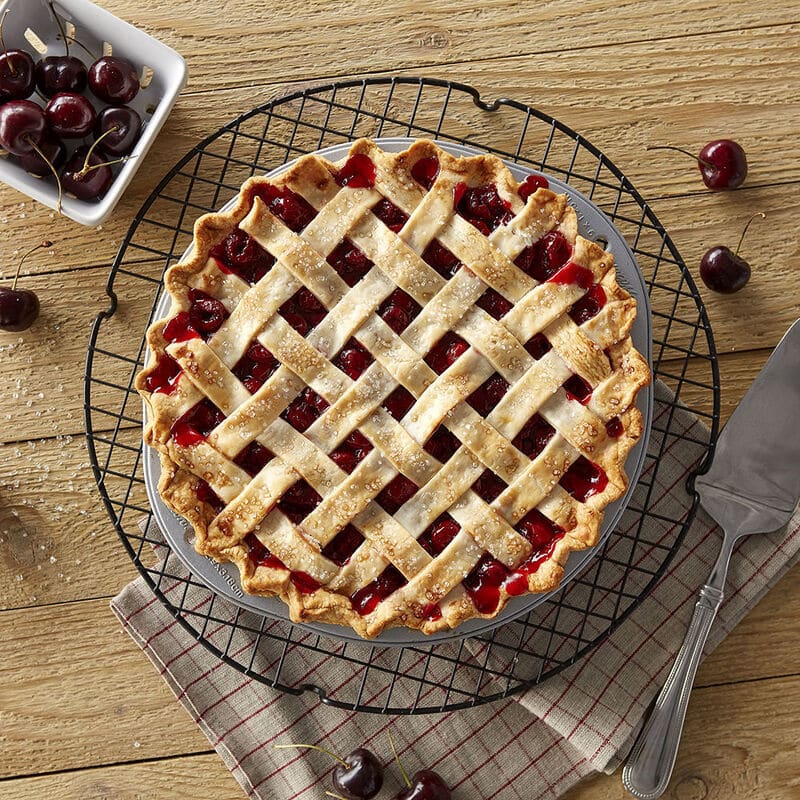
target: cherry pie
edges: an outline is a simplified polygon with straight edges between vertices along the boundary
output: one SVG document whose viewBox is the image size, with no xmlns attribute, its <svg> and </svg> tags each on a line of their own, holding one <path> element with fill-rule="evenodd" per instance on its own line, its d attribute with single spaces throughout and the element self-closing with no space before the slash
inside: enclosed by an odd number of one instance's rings
<svg viewBox="0 0 800 800">
<path fill-rule="evenodd" d="M 170 507 L 193 524 L 198 552 L 238 565 L 246 592 L 282 597 L 296 622 L 316 620 L 351 626 L 365 638 L 397 624 L 430 632 L 455 627 L 467 618 L 496 616 L 511 596 L 550 590 L 559 583 L 568 553 L 596 543 L 605 506 L 625 492 L 625 457 L 643 430 L 635 395 L 650 379 L 648 366 L 629 338 L 637 304 L 617 283 L 612 255 L 578 235 L 576 213 L 543 177 L 531 176 L 520 185 L 494 156 L 455 158 L 427 140 L 418 141 L 402 154 L 388 153 L 369 140 L 358 140 L 340 164 L 307 155 L 278 177 L 248 179 L 231 210 L 199 218 L 190 255 L 165 274 L 172 309 L 147 332 L 152 357 L 136 383 L 150 410 L 146 441 L 161 453 L 160 493 Z"/>
</svg>

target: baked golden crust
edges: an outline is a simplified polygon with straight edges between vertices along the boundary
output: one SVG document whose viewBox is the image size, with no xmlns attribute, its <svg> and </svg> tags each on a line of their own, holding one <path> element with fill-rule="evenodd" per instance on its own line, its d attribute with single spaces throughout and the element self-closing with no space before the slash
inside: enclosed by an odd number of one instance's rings
<svg viewBox="0 0 800 800">
<path fill-rule="evenodd" d="M 306 155 L 278 177 L 248 179 L 230 211 L 205 215 L 196 222 L 191 253 L 164 276 L 172 308 L 146 332 L 152 357 L 135 382 L 149 410 L 145 441 L 159 451 L 162 468 L 159 491 L 168 506 L 192 523 L 197 552 L 237 564 L 245 592 L 282 597 L 295 621 L 317 620 L 350 626 L 365 638 L 400 624 L 432 634 L 476 616 L 494 617 L 513 593 L 549 591 L 560 583 L 568 553 L 596 544 L 605 507 L 626 491 L 625 458 L 643 431 L 635 397 L 651 376 L 629 335 L 637 304 L 617 282 L 612 255 L 578 235 L 576 214 L 563 196 L 541 187 L 522 200 L 517 182 L 499 159 L 488 155 L 457 159 L 424 139 L 400 154 L 386 153 L 370 140 L 358 140 L 339 165 Z M 276 260 L 252 282 L 225 268 L 215 255 L 237 229 Z M 571 247 L 568 263 L 559 274 L 541 282 L 513 263 L 545 237 L 559 235 Z M 460 192 L 493 185 L 506 216 L 494 230 L 483 232 L 453 210 Z M 190 326 L 176 337 L 167 326 L 194 312 L 192 292 L 222 304 L 226 318 L 202 336 Z M 300 290 L 310 290 L 326 312 L 305 337 L 278 311 Z M 346 239 L 375 265 L 350 287 L 326 259 Z M 277 359 L 276 370 L 258 385 L 245 386 L 235 367 L 255 342 Z M 422 308 L 399 334 L 377 312 L 398 287 Z M 293 522 L 278 504 L 301 478 L 319 497 L 318 504 Z M 531 459 L 512 443 L 534 414 L 555 431 Z M 311 389 L 324 407 L 303 433 L 286 420 L 287 406 Z M 491 609 L 465 587 L 485 562 L 499 563 L 506 577 L 492 585 Z M 303 198 L 314 218 L 297 233 L 280 217 L 280 192 Z M 355 429 L 372 447 L 349 472 L 330 456 Z M 484 417 L 467 401 L 496 374 L 509 388 Z M 207 431 L 182 438 L 176 432 L 199 402 L 220 410 Z M 464 265 L 447 280 L 422 257 L 435 239 Z M 391 515 L 378 496 L 400 474 L 419 489 Z M 343 530 L 352 527 L 364 538 L 343 565 L 323 553 Z M 438 372 L 429 365 L 431 350 L 451 331 L 464 343 L 455 359 Z M 335 359 L 354 338 L 373 361 L 353 379 Z M 579 459 L 603 477 L 585 497 L 565 489 Z M 444 514 L 458 532 L 432 555 L 423 537 Z M 457 450 L 441 463 L 425 447 L 433 435 L 444 428 L 456 437 Z M 401 581 L 373 607 L 362 600 L 391 564 Z M 412 394 L 413 405 L 400 422 L 382 404 L 400 386 Z M 487 468 L 505 487 L 490 503 L 471 488 Z M 385 197 L 408 219 L 392 230 L 372 212 Z M 569 314 L 591 289 L 603 303 L 577 325 Z M 545 546 L 518 528 L 534 514 L 553 534 Z M 488 313 L 477 303 L 490 287 L 509 310 L 500 317 Z M 435 160 L 438 170 L 429 189 L 412 176 L 415 166 Z M 240 456 L 255 445 L 273 456 L 248 472 Z M 340 183 L 355 155 L 375 176 Z M 563 385 L 577 375 L 590 392 L 578 401 Z M 543 335 L 549 348 L 536 359 L 524 345 Z M 165 364 L 173 366 L 167 385 L 161 378 Z"/>
</svg>

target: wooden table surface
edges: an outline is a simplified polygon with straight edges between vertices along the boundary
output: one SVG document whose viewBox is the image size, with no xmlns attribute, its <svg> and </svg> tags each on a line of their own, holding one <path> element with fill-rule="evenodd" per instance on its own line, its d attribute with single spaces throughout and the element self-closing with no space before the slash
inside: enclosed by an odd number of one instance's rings
<svg viewBox="0 0 800 800">
<path fill-rule="evenodd" d="M 41 296 L 42 316 L 30 331 L 0 337 L 0 800 L 103 800 L 203 798 L 238 800 L 243 794 L 210 746 L 112 616 L 107 603 L 136 574 L 99 502 L 83 437 L 82 394 L 83 366 L 91 322 L 102 308 L 109 265 L 136 210 L 179 155 L 238 113 L 302 85 L 342 76 L 396 73 L 442 77 L 471 83 L 487 98 L 503 95 L 533 104 L 586 135 L 622 169 L 653 206 L 697 279 L 700 255 L 713 244 L 735 245 L 745 220 L 756 210 L 768 215 L 754 224 L 743 251 L 753 267 L 752 281 L 738 296 L 718 296 L 701 287 L 720 353 L 723 419 L 728 416 L 786 328 L 800 313 L 800 249 L 797 232 L 800 185 L 800 3 L 712 2 L 708 0 L 525 3 L 501 0 L 303 2 L 179 0 L 157 4 L 135 0 L 102 0 L 101 5 L 176 48 L 189 61 L 190 83 L 112 219 L 96 230 L 81 227 L 0 185 L 0 265 L 8 277 L 18 254 L 46 236 L 57 245 L 26 262 L 23 283 Z M 793 570 L 701 667 L 669 796 L 681 800 L 776 800 L 800 797 L 797 736 L 800 731 L 800 572 Z M 734 193 L 709 193 L 690 159 L 666 151 L 646 152 L 647 144 L 676 144 L 694 151 L 719 136 L 738 139 L 749 153 L 750 173 L 744 188 Z M 569 800 L 626 797 L 618 775 L 598 777 L 573 791 Z"/>
</svg>

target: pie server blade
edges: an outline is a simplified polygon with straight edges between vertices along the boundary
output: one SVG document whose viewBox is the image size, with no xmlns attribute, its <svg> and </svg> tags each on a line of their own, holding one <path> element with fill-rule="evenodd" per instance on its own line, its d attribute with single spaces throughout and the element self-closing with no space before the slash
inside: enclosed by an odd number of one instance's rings
<svg viewBox="0 0 800 800">
<path fill-rule="evenodd" d="M 704 509 L 718 522 L 724 533 L 721 550 L 707 583 L 701 590 L 684 642 L 677 655 L 671 671 L 633 748 L 623 772 L 623 786 L 640 800 L 656 800 L 666 789 L 674 766 L 691 689 L 707 636 L 723 598 L 728 564 L 736 541 L 747 534 L 775 531 L 789 521 L 800 496 L 800 323 L 798 319 L 785 335 L 720 434 L 711 469 L 696 479 L 695 486 Z"/>
<path fill-rule="evenodd" d="M 694 483 L 703 507 L 720 525 L 726 533 L 736 535 L 776 530 L 788 521 L 800 497 L 800 319 L 784 336 L 724 428 L 719 438 L 712 466 L 707 473 L 698 477 Z"/>
</svg>

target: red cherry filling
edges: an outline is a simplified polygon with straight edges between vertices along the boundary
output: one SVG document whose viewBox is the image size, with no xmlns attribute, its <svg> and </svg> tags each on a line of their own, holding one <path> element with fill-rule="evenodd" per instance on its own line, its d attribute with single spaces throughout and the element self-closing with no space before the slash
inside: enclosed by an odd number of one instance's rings
<svg viewBox="0 0 800 800">
<path fill-rule="evenodd" d="M 158 392 L 166 394 L 171 394 L 175 389 L 179 378 L 182 373 L 181 365 L 168 355 L 162 354 L 158 359 L 155 367 L 150 371 L 145 380 L 145 387 L 150 392 Z"/>
<path fill-rule="evenodd" d="M 351 523 L 340 530 L 336 535 L 322 550 L 322 555 L 340 566 L 347 564 L 352 556 L 363 541 L 363 536 Z"/>
<path fill-rule="evenodd" d="M 226 507 L 224 503 L 205 480 L 201 479 L 197 479 L 194 487 L 195 493 L 199 501 L 206 503 L 218 514 Z"/>
<path fill-rule="evenodd" d="M 387 226 L 391 230 L 396 233 L 400 231 L 408 219 L 408 215 L 387 199 L 382 199 L 372 210 L 373 214 Z"/>
<path fill-rule="evenodd" d="M 368 440 L 358 431 L 354 430 L 347 437 L 340 445 L 340 446 L 330 453 L 330 458 L 343 470 L 349 474 L 353 471 L 359 462 L 372 450 L 372 446 Z"/>
<path fill-rule="evenodd" d="M 528 176 L 518 189 L 518 195 L 523 201 L 527 201 L 528 197 L 534 193 L 538 188 L 549 188 L 549 182 L 544 176 L 532 174 Z"/>
<path fill-rule="evenodd" d="M 467 401 L 481 416 L 486 417 L 508 391 L 509 385 L 498 373 L 494 373 L 466 399 Z"/>
<path fill-rule="evenodd" d="M 254 533 L 248 533 L 244 541 L 248 548 L 248 556 L 251 562 L 257 567 L 265 566 L 274 569 L 289 570 L 281 560 L 271 553 L 267 547 L 261 543 Z M 301 593 L 310 594 L 320 588 L 320 584 L 311 576 L 304 572 L 294 571 L 289 574 L 291 582 Z"/>
<path fill-rule="evenodd" d="M 441 424 L 433 433 L 424 446 L 425 451 L 442 463 L 448 461 L 460 447 L 460 441 L 445 427 Z"/>
<path fill-rule="evenodd" d="M 400 334 L 419 313 L 420 307 L 407 293 L 400 289 L 395 289 L 378 308 L 378 313 L 395 333 Z"/>
<path fill-rule="evenodd" d="M 285 186 L 280 188 L 269 184 L 255 188 L 254 195 L 260 197 L 266 204 L 271 212 L 285 223 L 293 232 L 299 232 L 305 228 L 317 214 L 314 208 L 300 195 Z"/>
<path fill-rule="evenodd" d="M 487 236 L 498 227 L 509 222 L 513 217 L 510 203 L 499 196 L 496 185 L 491 184 L 475 187 L 468 187 L 462 183 L 458 183 L 454 190 L 454 206 L 458 214 Z"/>
<path fill-rule="evenodd" d="M 478 300 L 476 304 L 494 318 L 498 320 L 511 310 L 512 304 L 496 291 L 489 287 Z"/>
<path fill-rule="evenodd" d="M 599 284 L 593 284 L 585 295 L 575 303 L 569 311 L 569 315 L 576 324 L 580 325 L 597 315 L 606 303 L 607 297 L 603 287 Z"/>
<path fill-rule="evenodd" d="M 220 269 L 224 272 L 236 275 L 252 285 L 258 282 L 271 268 L 275 262 L 274 257 L 265 250 L 251 237 L 237 227 L 225 240 L 211 250 L 211 255 L 217 262 Z"/>
<path fill-rule="evenodd" d="M 619 438 L 624 432 L 624 427 L 619 417 L 614 417 L 607 422 L 606 422 L 605 426 L 607 434 L 610 438 Z"/>
<path fill-rule="evenodd" d="M 377 496 L 376 500 L 380 506 L 390 514 L 394 514 L 399 508 L 417 492 L 418 486 L 409 479 L 399 473 L 395 478 L 390 481 Z"/>
<path fill-rule="evenodd" d="M 326 309 L 311 291 L 304 287 L 300 289 L 279 308 L 279 313 L 301 336 L 305 336 L 312 329 L 326 316 Z"/>
<path fill-rule="evenodd" d="M 424 187 L 429 190 L 434 183 L 440 171 L 440 167 L 438 159 L 434 157 L 427 157 L 418 160 L 411 169 L 411 174 L 414 179 Z"/>
<path fill-rule="evenodd" d="M 244 540 L 248 550 L 248 556 L 250 560 L 256 567 L 263 566 L 275 569 L 288 569 L 282 561 L 272 554 L 269 550 L 257 537 L 254 533 L 248 533 Z"/>
<path fill-rule="evenodd" d="M 429 244 L 422 253 L 422 259 L 438 273 L 448 281 L 457 271 L 462 266 L 457 257 L 446 248 L 434 239 Z"/>
<path fill-rule="evenodd" d="M 298 431 L 303 432 L 317 420 L 329 405 L 325 400 L 313 391 L 310 387 L 306 387 L 289 405 L 280 416 L 287 421 Z"/>
<path fill-rule="evenodd" d="M 251 394 L 256 392 L 271 375 L 277 370 L 279 363 L 269 351 L 257 341 L 253 340 L 244 354 L 234 367 L 232 371 L 242 382 Z"/>
<path fill-rule="evenodd" d="M 514 569 L 506 580 L 504 586 L 509 595 L 519 595 L 525 593 L 528 589 L 528 576 L 535 573 L 542 564 L 552 556 L 556 543 L 564 536 L 564 530 L 551 521 L 536 509 L 532 509 L 517 525 L 516 529 L 526 537 L 532 546 L 531 554 L 518 566 Z"/>
<path fill-rule="evenodd" d="M 403 575 L 391 564 L 373 581 L 352 595 L 351 600 L 353 607 L 362 617 L 375 610 L 380 602 L 388 597 L 395 591 L 405 585 L 407 582 Z"/>
<path fill-rule="evenodd" d="M 371 188 L 374 186 L 376 174 L 376 167 L 369 157 L 364 154 L 355 154 L 349 157 L 336 176 L 336 181 L 341 187 L 348 186 L 352 188 Z"/>
<path fill-rule="evenodd" d="M 163 330 L 163 336 L 166 342 L 170 343 L 186 341 L 193 338 L 197 338 L 201 335 L 192 327 L 189 312 L 182 311 L 168 321 Z"/>
<path fill-rule="evenodd" d="M 277 502 L 277 507 L 293 524 L 298 524 L 318 506 L 322 498 L 305 480 L 301 479 L 287 490 Z"/>
<path fill-rule="evenodd" d="M 572 254 L 572 248 L 566 238 L 559 231 L 550 231 L 533 244 L 523 250 L 517 257 L 514 262 L 521 270 L 539 282 L 544 282 L 557 273 L 568 261 Z"/>
<path fill-rule="evenodd" d="M 567 397 L 572 400 L 575 400 L 584 405 L 588 404 L 591 399 L 592 393 L 592 389 L 591 385 L 578 375 L 574 374 L 563 384 Z"/>
<path fill-rule="evenodd" d="M 356 380 L 368 367 L 372 363 L 373 359 L 367 350 L 355 339 L 351 338 L 333 360 L 332 363 L 348 375 L 351 379 Z"/>
<path fill-rule="evenodd" d="M 514 446 L 531 459 L 536 458 L 544 449 L 555 433 L 555 429 L 543 418 L 538 414 L 534 414 L 525 424 L 513 441 Z"/>
<path fill-rule="evenodd" d="M 548 351 L 552 349 L 552 346 L 544 334 L 540 333 L 532 337 L 525 345 L 526 351 L 536 360 L 541 359 Z"/>
<path fill-rule="evenodd" d="M 473 484 L 471 488 L 486 502 L 490 503 L 495 499 L 507 488 L 507 484 L 493 472 L 487 468 Z"/>
<path fill-rule="evenodd" d="M 574 284 L 583 289 L 587 289 L 592 285 L 594 278 L 593 274 L 590 270 L 578 265 L 573 262 L 569 262 L 548 279 L 550 282 L 565 285 L 570 285 Z"/>
<path fill-rule="evenodd" d="M 446 548 L 455 537 L 460 529 L 459 524 L 446 513 L 435 520 L 418 538 L 419 543 L 431 556 L 436 557 Z"/>
<path fill-rule="evenodd" d="M 507 577 L 509 573 L 506 567 L 488 553 L 484 553 L 472 571 L 466 576 L 462 582 L 477 611 L 482 614 L 491 614 L 497 609 L 500 599 L 500 588 Z"/>
<path fill-rule="evenodd" d="M 346 238 L 328 255 L 327 260 L 349 287 L 353 286 L 362 279 L 373 265 L 372 261 L 368 259 L 364 253 Z"/>
<path fill-rule="evenodd" d="M 598 465 L 590 461 L 583 456 L 579 456 L 562 477 L 559 484 L 578 501 L 584 502 L 590 497 L 603 491 L 608 483 L 608 478 L 604 470 Z"/>
<path fill-rule="evenodd" d="M 193 406 L 174 422 L 170 431 L 170 436 L 176 445 L 184 447 L 191 446 L 205 440 L 216 427 L 224 421 L 225 415 L 208 399 L 206 398 Z"/>
<path fill-rule="evenodd" d="M 227 310 L 223 303 L 198 289 L 192 287 L 186 295 L 191 304 L 188 313 L 188 320 L 190 324 L 203 338 L 207 338 L 214 333 L 219 330 L 229 315 Z"/>
<path fill-rule="evenodd" d="M 431 603 L 425 606 L 421 609 L 421 618 L 430 621 L 435 621 L 442 618 L 442 612 L 438 604 Z"/>
<path fill-rule="evenodd" d="M 274 456 L 272 452 L 256 441 L 252 442 L 235 457 L 234 462 L 252 477 L 255 477 Z"/>
<path fill-rule="evenodd" d="M 434 371 L 440 374 L 455 362 L 469 347 L 468 343 L 458 335 L 452 332 L 448 332 L 436 343 L 426 356 L 425 360 Z"/>
<path fill-rule="evenodd" d="M 402 386 L 398 386 L 384 401 L 382 405 L 395 419 L 400 420 L 408 411 L 413 406 L 415 401 L 413 395 Z"/>
</svg>

